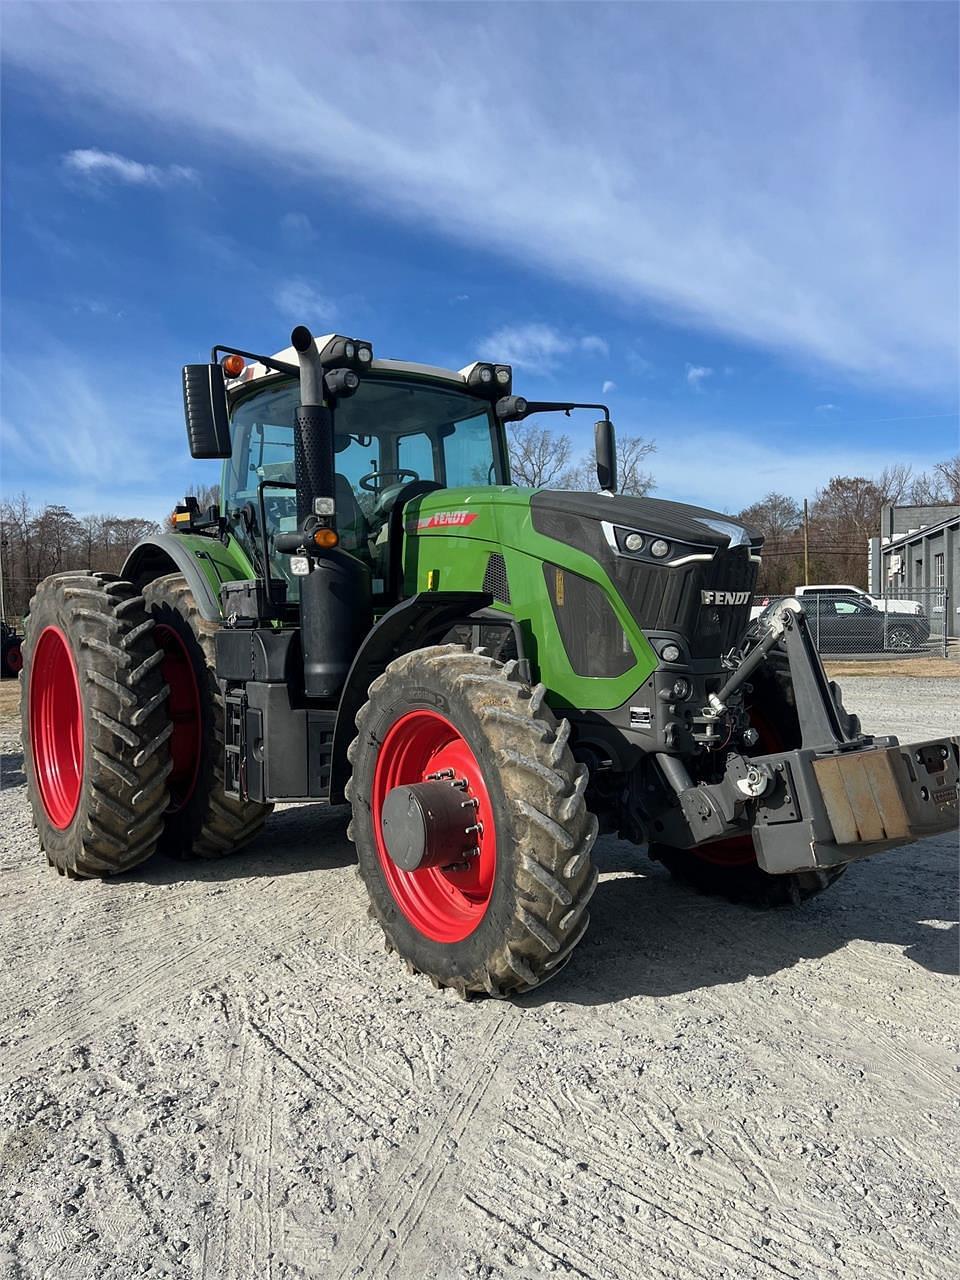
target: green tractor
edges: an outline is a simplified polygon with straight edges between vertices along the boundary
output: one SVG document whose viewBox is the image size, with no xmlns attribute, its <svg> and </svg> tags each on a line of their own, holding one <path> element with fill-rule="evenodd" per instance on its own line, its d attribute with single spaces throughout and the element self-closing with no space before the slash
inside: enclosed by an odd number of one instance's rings
<svg viewBox="0 0 960 1280">
<path fill-rule="evenodd" d="M 509 365 L 476 362 L 460 372 L 376 358 L 369 342 L 295 328 L 291 348 L 272 357 L 216 346 L 208 363 L 183 369 L 186 425 L 193 457 L 224 459 L 220 506 L 203 511 L 189 498 L 175 512 L 176 531 L 140 542 L 119 575 L 71 572 L 44 580 L 31 603 L 24 647 L 24 744 L 31 802 L 47 862 L 69 877 L 122 873 L 155 852 L 218 858 L 253 838 L 275 802 L 349 803 L 360 872 L 389 947 L 438 985 L 501 996 L 530 989 L 559 970 L 584 933 L 597 874 L 590 853 L 599 829 L 641 843 L 676 876 L 731 899 L 793 904 L 828 886 L 852 860 L 949 828 L 957 819 L 958 742 L 947 738 L 908 747 L 864 734 L 825 675 L 798 604 L 789 600 L 756 632 L 748 624 L 762 538 L 731 517 L 691 506 L 617 494 L 614 432 L 605 406 L 529 402 L 514 393 Z M 504 427 L 532 413 L 595 408 L 598 493 L 512 488 Z"/>
</svg>

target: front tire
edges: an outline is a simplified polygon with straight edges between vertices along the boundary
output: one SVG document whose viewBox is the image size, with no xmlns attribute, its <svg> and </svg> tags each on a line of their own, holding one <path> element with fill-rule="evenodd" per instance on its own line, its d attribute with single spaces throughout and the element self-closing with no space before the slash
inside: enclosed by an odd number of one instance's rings
<svg viewBox="0 0 960 1280">
<path fill-rule="evenodd" d="M 30 605 L 23 645 L 24 668 L 21 710 L 28 795 L 41 845 L 51 866 L 70 877 L 99 877 L 126 871 L 151 856 L 161 835 L 168 794 L 170 726 L 164 709 L 167 693 L 160 669 L 162 659 L 142 597 L 133 585 L 108 574 L 72 572 L 50 577 L 40 583 Z"/>
<path fill-rule="evenodd" d="M 172 573 L 148 583 L 143 590 L 146 607 L 154 621 L 156 638 L 163 653 L 162 671 L 170 691 L 168 709 L 172 721 L 170 799 L 159 849 L 174 857 L 220 858 L 237 850 L 257 835 L 273 806 L 235 799 L 224 793 L 224 727 L 223 706 L 215 669 L 214 627 L 202 617 L 185 576 Z"/>
<path fill-rule="evenodd" d="M 455 644 L 416 650 L 395 660 L 370 687 L 369 700 L 357 716 L 358 735 L 348 752 L 353 771 L 346 793 L 354 811 L 348 834 L 356 845 L 360 872 L 389 948 L 397 951 L 411 969 L 428 975 L 436 986 L 453 987 L 463 995 L 482 992 L 501 997 L 533 988 L 560 969 L 588 927 L 587 905 L 598 880 L 590 855 L 598 824 L 584 804 L 587 770 L 574 762 L 568 745 L 569 723 L 558 723 L 545 703 L 542 684 L 532 690 L 516 677 L 516 663 L 504 664 Z M 441 776 L 459 789 L 464 813 L 464 854 L 451 864 L 402 871 L 386 851 L 382 821 L 384 800 L 393 787 L 420 782 Z"/>
</svg>

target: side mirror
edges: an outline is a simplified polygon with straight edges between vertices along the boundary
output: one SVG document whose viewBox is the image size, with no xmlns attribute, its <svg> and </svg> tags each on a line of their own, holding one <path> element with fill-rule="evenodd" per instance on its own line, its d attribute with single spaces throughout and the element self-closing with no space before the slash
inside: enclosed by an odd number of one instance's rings
<svg viewBox="0 0 960 1280">
<path fill-rule="evenodd" d="M 597 476 L 601 490 L 613 493 L 617 487 L 617 468 L 615 430 L 613 423 L 607 417 L 595 423 L 595 449 Z"/>
<path fill-rule="evenodd" d="M 219 364 L 192 364 L 184 366 L 182 372 L 185 421 L 191 455 L 195 459 L 226 458 L 231 457 L 231 449 L 225 384 L 223 370 Z"/>
</svg>

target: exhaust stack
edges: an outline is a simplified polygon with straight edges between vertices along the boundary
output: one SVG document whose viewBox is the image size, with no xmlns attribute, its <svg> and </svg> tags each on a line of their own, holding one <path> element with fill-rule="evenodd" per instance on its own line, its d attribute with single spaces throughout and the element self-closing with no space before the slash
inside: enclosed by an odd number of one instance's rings
<svg viewBox="0 0 960 1280">
<path fill-rule="evenodd" d="M 307 326 L 296 326 L 291 335 L 291 342 L 298 354 L 300 370 L 300 400 L 295 413 L 295 477 L 297 488 L 297 521 L 302 531 L 307 520 L 315 514 L 316 498 L 335 498 L 333 411 L 324 403 L 324 372 L 312 333 Z"/>
</svg>

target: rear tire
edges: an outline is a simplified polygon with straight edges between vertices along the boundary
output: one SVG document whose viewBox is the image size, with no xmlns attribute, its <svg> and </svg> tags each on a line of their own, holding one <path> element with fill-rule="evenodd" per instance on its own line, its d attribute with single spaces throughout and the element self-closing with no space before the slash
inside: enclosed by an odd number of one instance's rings
<svg viewBox="0 0 960 1280">
<path fill-rule="evenodd" d="M 164 709 L 167 692 L 160 670 L 162 655 L 153 637 L 153 624 L 134 585 L 108 574 L 71 572 L 43 580 L 31 602 L 23 645 L 24 683 L 21 710 L 28 794 L 41 845 L 51 866 L 72 877 L 97 877 L 123 872 L 149 858 L 161 834 L 168 795 L 170 726 Z"/>
<path fill-rule="evenodd" d="M 370 687 L 370 698 L 357 717 L 358 736 L 348 752 L 354 772 L 346 790 L 354 813 L 347 833 L 356 845 L 360 872 L 389 949 L 397 951 L 411 970 L 424 973 L 439 987 L 453 987 L 463 996 L 483 992 L 500 997 L 531 989 L 560 970 L 588 926 L 587 904 L 598 880 L 590 855 L 598 825 L 583 803 L 588 770 L 575 763 L 567 743 L 571 726 L 556 720 L 544 701 L 544 686 L 531 689 L 517 678 L 515 661 L 505 664 L 459 645 L 441 645 L 412 652 L 396 659 Z M 480 852 L 452 865 L 403 872 L 391 861 L 383 843 L 379 811 L 388 786 L 421 781 L 444 762 L 454 764 L 463 786 L 464 808 L 484 826 L 475 838 Z"/>
<path fill-rule="evenodd" d="M 159 849 L 174 857 L 218 858 L 230 854 L 257 836 L 272 806 L 235 799 L 224 794 L 224 738 L 223 705 L 215 670 L 214 627 L 201 616 L 185 576 L 173 573 L 144 585 L 143 592 L 147 608 L 155 623 L 157 641 L 164 654 L 162 668 L 170 693 L 168 708 L 173 722 L 171 796 Z"/>
</svg>

